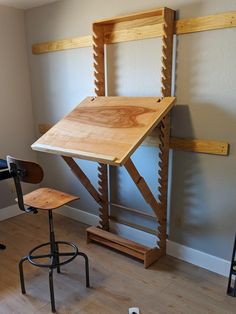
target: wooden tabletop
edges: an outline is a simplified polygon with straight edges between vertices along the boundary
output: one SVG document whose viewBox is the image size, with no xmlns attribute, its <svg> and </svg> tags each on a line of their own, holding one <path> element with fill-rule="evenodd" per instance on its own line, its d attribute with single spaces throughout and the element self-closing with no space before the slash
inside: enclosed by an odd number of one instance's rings
<svg viewBox="0 0 236 314">
<path fill-rule="evenodd" d="M 175 97 L 166 97 L 162 99 L 157 97 L 86 97 L 75 109 L 56 124 L 45 134 L 32 145 L 32 149 L 39 151 L 90 160 L 118 166 L 123 165 L 125 162 L 146 137 L 158 124 L 166 114 L 170 111 L 173 106 L 175 101 Z"/>
</svg>

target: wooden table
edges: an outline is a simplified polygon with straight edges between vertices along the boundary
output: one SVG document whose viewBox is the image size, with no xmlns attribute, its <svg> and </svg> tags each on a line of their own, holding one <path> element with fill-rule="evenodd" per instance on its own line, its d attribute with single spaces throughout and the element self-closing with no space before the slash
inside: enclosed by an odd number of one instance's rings
<svg viewBox="0 0 236 314">
<path fill-rule="evenodd" d="M 142 142 L 152 131 L 155 127 L 159 126 L 160 130 L 160 154 L 166 153 L 169 148 L 169 132 L 163 130 L 166 126 L 162 122 L 168 115 L 175 102 L 175 97 L 169 97 L 162 98 L 156 97 L 100 97 L 88 97 L 83 101 L 70 113 L 62 119 L 32 145 L 32 149 L 43 152 L 61 155 L 73 172 L 100 206 L 99 210 L 101 219 L 99 229 L 92 227 L 88 228 L 88 240 L 102 243 L 138 258 L 144 261 L 145 267 L 147 267 L 163 254 L 161 247 L 149 248 L 128 240 L 112 235 L 109 231 L 109 214 L 108 191 L 107 165 L 118 166 L 124 166 L 146 201 L 150 205 L 157 217 L 159 225 L 163 227 L 165 224 L 165 209 L 155 198 L 143 177 L 141 177 L 130 157 Z M 98 192 L 86 175 L 78 165 L 73 158 L 78 158 L 95 161 L 99 163 L 98 171 L 99 185 Z M 165 162 L 160 162 L 160 171 L 166 171 Z M 163 182 L 162 188 L 166 189 L 167 182 Z M 161 230 L 165 233 L 165 228 Z"/>
</svg>

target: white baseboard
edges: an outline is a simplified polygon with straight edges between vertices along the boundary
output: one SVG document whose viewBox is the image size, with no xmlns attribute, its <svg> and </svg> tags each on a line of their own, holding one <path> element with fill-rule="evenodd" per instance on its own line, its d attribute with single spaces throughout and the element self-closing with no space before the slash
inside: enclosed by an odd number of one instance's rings
<svg viewBox="0 0 236 314">
<path fill-rule="evenodd" d="M 211 271 L 224 276 L 228 277 L 229 273 L 230 265 L 230 261 L 225 260 L 215 256 L 202 252 L 172 241 L 167 240 L 167 254 L 174 257 L 200 267 Z M 151 247 L 155 245 L 156 238 L 155 236 L 133 228 L 117 223 L 111 222 L 111 229 L 116 233 L 122 236 Z M 79 221 L 89 225 L 97 225 L 99 222 L 99 216 L 77 209 L 73 208 L 69 206 L 65 206 L 57 211 L 58 213 Z"/>
<path fill-rule="evenodd" d="M 13 204 L 15 205 L 11 205 L 7 207 L 0 209 L 0 221 L 2 221 L 15 216 L 22 214 L 23 212 L 19 210 L 19 208 L 17 204 Z"/>
<path fill-rule="evenodd" d="M 169 240 L 167 242 L 167 254 L 192 264 L 209 270 L 224 276 L 228 277 L 229 273 L 230 265 L 230 261 L 225 260 L 220 258 L 191 248 Z M 112 222 L 111 225 L 111 229 L 116 233 L 122 236 L 130 239 L 137 242 L 151 247 L 155 245 L 156 241 L 156 237 L 154 235 L 150 234 L 144 232 L 121 224 Z M 58 213 L 73 219 L 89 225 L 98 225 L 99 221 L 99 216 L 68 206 L 65 206 L 57 210 L 57 214 Z M 6 208 L 0 209 L 0 221 L 22 214 L 17 205 L 12 205 Z"/>
<path fill-rule="evenodd" d="M 230 261 L 217 257 L 189 247 L 180 244 L 169 240 L 167 243 L 167 254 L 195 265 L 209 270 L 216 273 L 224 276 L 227 277 L 229 276 L 230 265 Z"/>
</svg>

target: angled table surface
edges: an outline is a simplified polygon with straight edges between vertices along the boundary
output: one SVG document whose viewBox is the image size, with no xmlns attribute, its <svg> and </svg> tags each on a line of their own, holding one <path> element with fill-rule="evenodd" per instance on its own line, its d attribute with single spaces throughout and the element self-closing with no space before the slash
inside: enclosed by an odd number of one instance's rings
<svg viewBox="0 0 236 314">
<path fill-rule="evenodd" d="M 145 138 L 159 123 L 166 114 L 170 111 L 174 104 L 176 98 L 172 97 L 159 98 L 157 97 L 87 97 L 73 110 L 56 124 L 32 145 L 32 149 L 44 152 L 95 161 L 107 164 L 119 166 L 123 165 L 126 161 Z"/>
</svg>

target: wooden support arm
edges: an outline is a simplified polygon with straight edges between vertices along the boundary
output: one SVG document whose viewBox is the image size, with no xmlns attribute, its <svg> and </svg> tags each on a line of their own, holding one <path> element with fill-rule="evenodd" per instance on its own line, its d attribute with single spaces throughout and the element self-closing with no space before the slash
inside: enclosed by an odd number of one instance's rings
<svg viewBox="0 0 236 314">
<path fill-rule="evenodd" d="M 67 164 L 70 168 L 71 170 L 80 181 L 82 184 L 94 199 L 99 205 L 100 203 L 100 199 L 99 194 L 92 184 L 88 178 L 82 170 L 78 165 L 73 159 L 73 158 L 65 156 L 62 156 L 63 159 Z"/>
<path fill-rule="evenodd" d="M 151 191 L 143 177 L 141 177 L 135 166 L 130 158 L 126 161 L 126 162 L 124 166 L 128 172 L 134 182 L 145 200 L 151 207 L 158 218 L 159 209 L 159 205 L 157 201 L 153 195 Z"/>
</svg>

